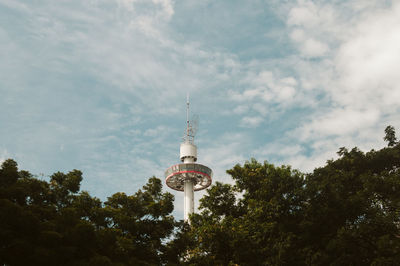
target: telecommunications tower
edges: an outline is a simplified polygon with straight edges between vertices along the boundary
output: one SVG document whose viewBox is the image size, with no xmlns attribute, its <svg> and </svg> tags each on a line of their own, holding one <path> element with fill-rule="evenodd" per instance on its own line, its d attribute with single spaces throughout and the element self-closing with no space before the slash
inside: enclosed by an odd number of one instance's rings
<svg viewBox="0 0 400 266">
<path fill-rule="evenodd" d="M 194 139 L 197 129 L 197 125 L 196 121 L 189 121 L 189 97 L 187 97 L 187 108 L 186 112 L 187 118 L 187 122 L 185 134 L 182 142 L 180 146 L 180 159 L 182 163 L 171 166 L 165 172 L 166 183 L 168 187 L 175 190 L 184 192 L 184 220 L 189 222 L 189 215 L 194 212 L 194 191 L 203 190 L 212 184 L 212 170 L 208 167 L 201 164 L 195 163 L 197 160 L 197 147 L 194 143 Z"/>
</svg>

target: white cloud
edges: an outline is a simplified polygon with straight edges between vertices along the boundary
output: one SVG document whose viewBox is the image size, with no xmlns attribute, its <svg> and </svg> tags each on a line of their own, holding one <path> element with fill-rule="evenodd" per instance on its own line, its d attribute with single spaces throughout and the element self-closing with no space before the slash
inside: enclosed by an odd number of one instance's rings
<svg viewBox="0 0 400 266">
<path fill-rule="evenodd" d="M 173 2 L 170 0 L 153 0 L 153 3 L 159 4 L 162 8 L 164 18 L 168 20 L 172 17 L 174 13 Z"/>
<path fill-rule="evenodd" d="M 342 146 L 357 146 L 368 149 L 382 146 L 382 133 L 385 126 L 400 120 L 399 110 L 400 96 L 400 75 L 397 74 L 400 64 L 400 4 L 396 2 L 391 5 L 387 5 L 378 1 L 365 2 L 361 1 L 334 4 L 306 1 L 300 1 L 290 10 L 287 21 L 289 28 L 288 36 L 299 47 L 300 55 L 292 62 L 297 68 L 301 88 L 306 96 L 311 96 L 308 102 L 315 111 L 301 122 L 300 127 L 286 133 L 290 139 L 300 139 L 305 147 L 311 148 L 311 155 L 307 156 L 298 154 L 289 158 L 288 162 L 296 166 L 309 165 L 304 168 L 310 170 L 317 165 L 321 165 Z M 319 57 L 324 56 L 323 60 L 307 60 L 302 57 Z M 323 95 L 323 99 L 317 99 L 316 95 Z M 328 11 L 325 19 L 322 10 Z"/>
<path fill-rule="evenodd" d="M 396 107 L 400 101 L 399 87 L 400 81 L 400 76 L 397 71 L 400 65 L 400 30 L 400 4 L 395 4 L 391 10 L 383 11 L 369 14 L 352 29 L 352 37 L 345 40 L 339 49 L 335 61 L 336 67 L 340 78 L 338 82 L 338 88 L 331 91 L 334 99 L 347 105 L 365 106 L 365 103 L 382 109 L 386 112 L 388 108 Z M 353 102 L 356 97 L 359 101 Z"/>
<path fill-rule="evenodd" d="M 0 151 L 0 166 L 6 159 L 10 158 L 10 156 L 6 149 L 0 149 L 1 153 Z"/>
<path fill-rule="evenodd" d="M 292 30 L 290 34 L 290 38 L 294 41 L 297 42 L 301 42 L 305 40 L 306 39 L 305 35 L 305 31 L 302 29 L 296 28 Z"/>
<path fill-rule="evenodd" d="M 364 129 L 372 126 L 376 124 L 380 116 L 379 110 L 367 109 L 363 110 L 345 109 L 335 109 L 326 113 L 321 116 L 316 116 L 311 122 L 307 124 L 295 135 L 300 137 L 300 139 L 305 140 L 310 140 L 323 137 L 324 138 L 328 137 L 332 135 L 347 135 Z"/>
<path fill-rule="evenodd" d="M 206 143 L 201 143 L 202 146 L 199 145 L 198 156 L 199 163 L 204 164 L 212 168 L 214 177 L 213 176 L 214 181 L 233 183 L 226 173 L 226 170 L 231 168 L 238 163 L 240 163 L 247 159 L 247 155 L 245 153 L 245 147 L 249 145 L 249 140 L 245 134 L 241 133 L 225 133 L 214 140 L 207 145 L 203 146 Z"/>
<path fill-rule="evenodd" d="M 138 1 L 136 0 L 116 0 L 116 1 L 120 8 L 121 7 L 130 11 L 133 11 L 134 9 L 134 3 Z"/>
<path fill-rule="evenodd" d="M 310 39 L 305 40 L 301 48 L 300 48 L 303 55 L 307 57 L 319 57 L 325 55 L 329 48 L 328 47 L 326 44 L 320 41 L 316 40 L 312 38 L 308 38 Z"/>
<path fill-rule="evenodd" d="M 18 136 L 9 134 L 8 140 L 18 139 L 17 147 L 5 146 L 12 155 L 25 154 L 24 160 L 39 168 L 45 166 L 82 168 L 89 175 L 88 182 L 95 191 L 136 191 L 152 174 L 161 175 L 164 169 L 178 160 L 180 131 L 176 126 L 183 110 L 186 92 L 190 91 L 207 124 L 203 129 L 210 125 L 209 142 L 199 145 L 199 161 L 211 166 L 215 173 L 215 180 L 231 182 L 225 171 L 248 157 L 255 148 L 258 158 L 266 156 L 302 169 L 310 169 L 325 162 L 342 146 L 374 147 L 382 144 L 382 129 L 393 121 L 399 121 L 399 47 L 399 4 L 388 6 L 377 1 L 300 1 L 282 5 L 289 8 L 285 14 L 287 28 L 273 28 L 258 25 L 261 30 L 243 34 L 245 29 L 255 30 L 260 10 L 247 10 L 241 25 L 231 34 L 228 26 L 235 25 L 242 16 L 226 16 L 226 21 L 221 21 L 221 14 L 228 14 L 232 10 L 200 1 L 187 3 L 164 0 L 120 0 L 106 1 L 61 2 L 57 5 L 44 1 L 33 5 L 28 3 L 19 5 L 11 1 L 1 1 L 6 7 L 25 12 L 20 17 L 0 26 L 0 58 L 1 102 L 10 113 L 1 113 L 2 127 Z M 191 14 L 207 13 L 200 22 Z M 241 134 L 217 135 L 227 130 Z M 208 36 L 221 37 L 219 44 Z M 215 24 L 208 24 L 212 16 L 216 17 Z M 281 7 L 282 1 L 272 1 Z M 116 182 L 109 177 L 115 177 L 122 182 Z M 242 4 L 236 9 L 243 13 Z M 234 4 L 230 3 L 223 6 L 231 8 Z"/>
<path fill-rule="evenodd" d="M 147 137 L 160 137 L 168 133 L 171 129 L 165 126 L 161 125 L 158 126 L 154 128 L 151 128 L 144 131 L 143 135 Z"/>
<path fill-rule="evenodd" d="M 320 18 L 317 6 L 311 1 L 298 1 L 298 6 L 295 7 L 291 9 L 288 15 L 288 25 L 303 26 L 310 27 L 314 26 L 319 23 L 320 19 Z"/>
<path fill-rule="evenodd" d="M 240 125 L 244 127 L 256 127 L 260 125 L 263 121 L 263 118 L 259 116 L 246 116 L 241 119 Z"/>
<path fill-rule="evenodd" d="M 249 108 L 247 105 L 239 105 L 233 109 L 233 113 L 238 114 L 243 114 L 247 112 Z"/>
<path fill-rule="evenodd" d="M 295 100 L 298 88 L 298 81 L 293 77 L 285 77 L 281 78 L 276 76 L 270 71 L 264 71 L 257 73 L 253 71 L 249 71 L 241 83 L 246 87 L 243 92 L 229 91 L 229 97 L 236 102 L 243 102 L 252 107 L 247 110 L 254 110 L 262 116 L 266 116 L 271 111 L 268 105 L 271 104 L 277 104 L 281 107 L 286 107 L 291 105 L 298 101 L 302 100 L 299 98 Z M 262 117 L 251 117 L 247 116 L 242 119 L 241 125 L 254 127 L 260 124 L 262 120 Z M 240 109 L 234 109 L 234 113 L 239 114 L 244 114 L 244 108 L 240 106 Z"/>
<path fill-rule="evenodd" d="M 287 157 L 291 157 L 297 155 L 299 155 L 303 150 L 302 146 L 298 144 L 295 144 L 291 145 L 287 143 L 273 142 L 275 143 L 270 143 L 266 144 L 259 148 L 254 151 L 254 154 L 258 157 L 263 156 L 261 157 L 277 156 L 285 158 Z"/>
<path fill-rule="evenodd" d="M 328 4 L 319 4 L 306 0 L 298 1 L 298 3 L 295 7 L 291 8 L 288 14 L 287 23 L 291 30 L 290 36 L 291 40 L 295 42 L 296 47 L 298 47 L 301 56 L 307 58 L 317 58 L 325 55 L 331 50 L 327 42 L 327 41 L 332 40 L 328 36 L 334 32 L 336 32 L 337 26 L 334 22 L 338 15 L 332 5 Z"/>
<path fill-rule="evenodd" d="M 338 38 L 340 42 L 337 50 L 332 57 L 332 70 L 327 70 L 333 73 L 330 80 L 325 80 L 322 86 L 334 102 L 335 109 L 317 118 L 322 126 L 321 131 L 330 132 L 339 131 L 342 127 L 344 134 L 370 126 L 382 116 L 393 111 L 400 101 L 400 95 L 398 87 L 400 80 L 397 70 L 400 64 L 400 23 L 400 4 L 394 4 L 390 9 L 378 10 L 367 10 L 364 14 L 359 15 L 359 19 L 355 24 L 343 25 L 342 34 Z M 318 64 L 313 66 L 314 73 L 325 73 L 324 67 Z M 342 125 L 349 124 L 352 130 L 346 130 Z M 309 127 L 316 128 L 315 119 Z M 339 21 L 337 25 L 342 25 L 344 21 Z"/>
<path fill-rule="evenodd" d="M 270 115 L 271 110 L 267 104 L 265 103 L 255 103 L 252 105 L 252 109 L 253 109 L 258 112 L 258 113 L 264 117 L 268 115 Z"/>
<path fill-rule="evenodd" d="M 0 3 L 0 5 L 4 5 L 9 8 L 11 8 L 17 10 L 21 12 L 24 12 L 29 13 L 29 8 L 23 3 L 18 2 L 10 0 L 2 0 Z"/>
</svg>

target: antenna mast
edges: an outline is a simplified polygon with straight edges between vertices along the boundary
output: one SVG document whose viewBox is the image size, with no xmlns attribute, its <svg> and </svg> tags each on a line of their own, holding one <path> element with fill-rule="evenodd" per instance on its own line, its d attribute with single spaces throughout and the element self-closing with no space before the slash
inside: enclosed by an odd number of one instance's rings
<svg viewBox="0 0 400 266">
<path fill-rule="evenodd" d="M 197 125 L 198 121 L 196 120 L 190 121 L 189 116 L 189 111 L 190 106 L 189 97 L 189 93 L 187 93 L 186 111 L 187 119 L 187 125 L 183 138 L 183 142 L 186 143 L 192 143 L 193 145 L 195 133 L 196 135 Z"/>
<path fill-rule="evenodd" d="M 189 91 L 187 94 L 187 111 L 186 109 L 187 113 L 186 111 L 187 117 L 187 132 L 186 132 L 187 134 L 186 135 L 187 141 L 190 141 L 189 133 L 190 129 L 188 128 L 190 128 L 189 115 Z"/>
</svg>

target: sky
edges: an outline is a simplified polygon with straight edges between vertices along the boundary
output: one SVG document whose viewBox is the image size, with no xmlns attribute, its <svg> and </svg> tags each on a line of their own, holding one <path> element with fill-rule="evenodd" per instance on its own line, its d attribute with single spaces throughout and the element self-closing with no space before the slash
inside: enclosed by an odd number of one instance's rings
<svg viewBox="0 0 400 266">
<path fill-rule="evenodd" d="M 165 169 L 179 162 L 179 147 L 186 125 L 186 94 L 190 94 L 190 113 L 199 116 L 199 127 L 195 140 L 198 147 L 198 162 L 213 168 L 213 182 L 234 183 L 225 171 L 252 158 L 309 172 L 335 157 L 340 147 L 358 147 L 365 151 L 384 147 L 384 129 L 389 124 L 400 130 L 400 2 L 379 0 L 325 1 L 295 0 L 107 0 L 67 1 L 33 0 L 28 1 L 0 0 L 0 162 L 10 157 L 17 161 L 20 167 L 43 179 L 58 171 L 67 172 L 76 168 L 83 172 L 82 189 L 103 200 L 117 192 L 134 193 L 153 175 L 163 179 Z M 164 186 L 164 190 L 173 193 L 176 199 L 174 216 L 183 218 L 183 195 Z M 197 201 L 205 191 L 195 194 Z"/>
</svg>

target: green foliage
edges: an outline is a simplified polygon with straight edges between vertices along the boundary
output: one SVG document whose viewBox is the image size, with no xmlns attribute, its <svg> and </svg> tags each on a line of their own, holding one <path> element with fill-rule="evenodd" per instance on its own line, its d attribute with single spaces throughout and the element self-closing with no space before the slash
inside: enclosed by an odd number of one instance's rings
<svg viewBox="0 0 400 266">
<path fill-rule="evenodd" d="M 395 135 L 395 131 L 394 127 L 389 125 L 389 126 L 386 127 L 385 131 L 385 135 L 384 140 L 388 142 L 388 145 L 389 147 L 393 146 L 397 143 L 396 140 L 397 140 Z"/>
<path fill-rule="evenodd" d="M 103 202 L 80 189 L 82 174 L 78 169 L 65 174 L 58 172 L 52 175 L 49 182 L 37 179 L 28 172 L 19 170 L 16 161 L 6 160 L 0 167 L 0 265 L 7 265 L 398 265 L 400 258 L 400 146 L 396 139 L 394 128 L 389 126 L 385 130 L 388 146 L 380 150 L 365 153 L 356 148 L 349 150 L 343 147 L 338 150 L 339 159 L 328 161 L 325 166 L 315 169 L 312 173 L 304 174 L 287 166 L 278 167 L 266 162 L 260 163 L 253 159 L 242 165 L 237 165 L 227 171 L 235 182 L 234 186 L 217 182 L 207 190 L 207 194 L 200 200 L 200 213 L 191 215 L 191 225 L 174 219 L 171 215 L 174 199 L 172 194 L 162 192 L 162 181 L 154 177 L 150 178 L 145 186 L 134 194 L 116 193 Z"/>
<path fill-rule="evenodd" d="M 175 227 L 175 222 L 171 214 L 173 207 L 173 196 L 169 193 L 162 193 L 161 181 L 154 177 L 150 178 L 148 183 L 142 189 L 130 196 L 123 193 L 116 193 L 103 204 L 99 199 L 92 197 L 85 191 L 79 192 L 82 179 L 82 172 L 74 170 L 66 174 L 58 172 L 52 175 L 49 182 L 38 180 L 26 171 L 19 171 L 16 162 L 9 159 L 2 164 L 0 172 L 0 264 L 11 265 L 158 265 L 162 263 L 160 254 L 164 251 L 165 240 L 171 235 Z"/>
<path fill-rule="evenodd" d="M 365 153 L 356 148 L 349 150 L 340 147 L 338 159 L 328 161 L 324 167 L 318 168 L 309 174 L 303 174 L 286 166 L 277 167 L 267 162 L 260 163 L 253 159 L 243 165 L 238 165 L 227 171 L 235 182 L 235 186 L 217 183 L 207 190 L 207 194 L 200 200 L 201 213 L 191 216 L 191 226 L 181 231 L 171 245 L 177 252 L 178 259 L 175 263 L 195 265 L 376 265 L 397 265 L 400 260 L 400 146 L 395 142 L 394 128 L 385 130 L 390 147 Z"/>
<path fill-rule="evenodd" d="M 308 260 L 314 263 L 323 264 L 329 263 L 334 264 L 371 264 L 381 261 L 387 257 L 394 261 L 400 259 L 399 220 L 400 197 L 398 193 L 400 186 L 400 146 L 390 148 L 385 148 L 379 151 L 372 151 L 364 153 L 355 148 L 345 153 L 336 161 L 329 161 L 325 167 L 317 169 L 307 177 L 307 188 L 309 203 L 305 211 L 307 224 L 303 230 L 312 231 L 309 238 L 304 239 L 310 248 L 307 249 L 309 256 Z M 390 243 L 390 248 L 382 250 L 382 246 L 377 244 L 383 241 Z M 312 243 L 316 247 L 311 247 Z"/>
<path fill-rule="evenodd" d="M 253 159 L 242 166 L 237 165 L 232 169 L 227 171 L 237 183 L 233 186 L 217 183 L 208 190 L 208 194 L 201 201 L 200 208 L 203 212 L 192 216 L 192 226 L 188 234 L 197 241 L 192 247 L 189 263 L 208 265 L 211 261 L 218 265 L 228 265 L 232 264 L 247 265 L 282 264 L 285 260 L 288 264 L 296 262 L 293 256 L 298 245 L 295 235 L 299 233 L 298 223 L 302 220 L 301 210 L 304 204 L 304 177 L 301 173 L 286 166 L 276 167 L 266 162 L 262 164 Z"/>
</svg>

